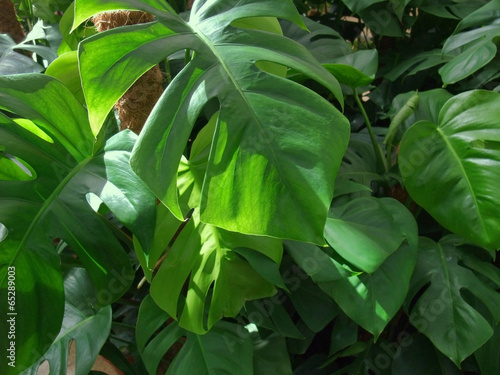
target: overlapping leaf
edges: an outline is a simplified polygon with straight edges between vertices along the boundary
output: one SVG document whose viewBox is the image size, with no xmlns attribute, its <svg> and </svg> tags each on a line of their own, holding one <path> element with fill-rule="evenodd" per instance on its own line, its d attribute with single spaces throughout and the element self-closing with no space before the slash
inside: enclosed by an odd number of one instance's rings
<svg viewBox="0 0 500 375">
<path fill-rule="evenodd" d="M 204 333 L 223 317 L 236 316 L 246 300 L 268 297 L 276 292 L 274 286 L 263 278 L 253 267 L 237 255 L 233 250 L 240 247 L 252 249 L 263 253 L 273 261 L 279 263 L 282 251 L 281 242 L 275 239 L 250 236 L 228 231 L 199 222 L 199 213 L 195 211 L 192 217 L 168 252 L 153 280 L 151 287 L 151 294 L 158 305 L 178 320 L 181 326 L 199 334 Z M 186 293 L 184 297 L 183 286 L 188 281 Z M 204 316 L 207 309 L 208 317 Z"/>
<path fill-rule="evenodd" d="M 500 248 L 500 218 L 498 206 L 500 199 L 500 192 L 497 187 L 500 176 L 500 126 L 498 120 L 500 113 L 500 97 L 498 93 L 477 90 L 460 94 L 447 101 L 440 111 L 437 124 L 427 121 L 420 121 L 410 128 L 403 137 L 399 155 L 399 165 L 407 189 L 411 197 L 431 214 L 437 221 L 448 229 L 492 251 Z"/>
<path fill-rule="evenodd" d="M 227 322 L 220 322 L 208 333 L 202 336 L 184 330 L 174 321 L 170 322 L 166 327 L 162 328 L 169 319 L 169 315 L 155 304 L 152 298 L 147 296 L 141 304 L 136 328 L 137 346 L 149 373 L 156 374 L 157 367 L 167 350 L 175 345 L 179 351 L 167 372 L 168 375 L 197 374 L 201 375 L 218 374 L 232 374 L 237 373 L 247 375 L 253 375 L 253 344 L 248 331 L 242 326 Z"/>
<path fill-rule="evenodd" d="M 358 198 L 357 208 L 351 215 L 355 221 L 346 216 L 346 221 L 341 225 L 333 221 L 327 223 L 327 239 L 338 229 L 335 244 L 343 242 L 342 247 L 351 243 L 351 248 L 341 252 L 342 258 L 332 252 L 318 253 L 311 245 L 297 244 L 288 244 L 286 248 L 295 260 L 327 294 L 331 296 L 348 316 L 365 329 L 377 337 L 403 304 L 407 293 L 412 272 L 415 265 L 418 241 L 416 224 L 411 214 L 400 204 L 394 200 L 382 199 L 377 204 L 369 206 L 363 216 L 360 204 L 376 198 Z M 376 230 L 371 220 L 388 215 L 393 217 L 389 220 L 385 218 L 375 226 L 389 228 L 392 222 L 399 234 L 395 236 L 396 240 L 387 241 L 377 236 L 370 238 L 362 233 L 371 225 Z M 360 264 L 368 268 L 370 272 L 361 272 L 353 266 L 351 262 Z M 391 250 L 390 255 L 379 250 L 381 246 Z M 312 269 L 309 265 L 313 259 L 318 266 Z M 366 220 L 366 228 L 361 223 L 364 216 Z M 370 266 L 369 261 L 378 260 Z M 402 243 L 401 233 L 406 241 Z M 354 205 L 348 203 L 345 208 Z M 369 218 L 371 209 L 373 217 Z M 341 239 L 342 234 L 346 237 Z"/>
<path fill-rule="evenodd" d="M 395 145 L 401 139 L 403 135 L 412 125 L 418 121 L 425 120 L 433 122 L 437 122 L 439 113 L 443 106 L 453 95 L 443 89 L 433 89 L 433 90 L 418 92 L 418 104 L 412 106 L 413 111 L 399 124 L 394 136 L 396 140 Z M 407 105 L 409 100 L 417 93 L 412 91 L 406 93 L 397 95 L 393 100 L 388 114 L 392 121 L 394 121 L 396 115 Z"/>
<path fill-rule="evenodd" d="M 175 15 L 135 2 L 101 2 L 94 10 L 127 5 L 149 11 L 156 15 L 158 22 L 117 29 L 89 38 L 81 44 L 79 51 L 84 91 L 91 115 L 91 122 L 95 132 L 115 102 L 138 77 L 153 65 L 178 50 L 187 49 L 194 51 L 192 59 L 170 84 L 151 115 L 139 139 L 131 161 L 132 167 L 169 209 L 180 219 L 185 214 L 179 205 L 177 185 L 178 165 L 195 121 L 208 101 L 217 99 L 220 109 L 201 192 L 200 213 L 202 221 L 233 231 L 323 243 L 322 232 L 333 191 L 333 181 L 345 148 L 349 131 L 347 120 L 330 104 L 313 92 L 295 83 L 262 70 L 257 65 L 261 60 L 292 68 L 323 84 L 342 101 L 339 83 L 300 45 L 279 35 L 264 31 L 234 28 L 232 22 L 247 17 L 274 17 L 287 19 L 302 25 L 300 17 L 291 2 L 278 0 L 262 2 L 253 0 L 233 1 L 195 1 L 188 24 Z M 87 17 L 90 5 L 76 2 L 76 23 Z"/>
<path fill-rule="evenodd" d="M 136 242 L 136 249 L 147 278 L 152 282 L 151 293 L 156 303 L 173 317 L 179 320 L 180 326 L 200 334 L 205 332 L 224 316 L 235 316 L 247 300 L 267 297 L 275 293 L 274 284 L 286 288 L 279 274 L 279 266 L 282 254 L 282 245 L 280 240 L 274 238 L 253 236 L 224 230 L 200 221 L 198 208 L 202 181 L 205 173 L 211 138 L 216 122 L 216 114 L 209 123 L 198 135 L 191 149 L 191 160 L 183 159 L 179 168 L 179 178 L 180 204 L 186 211 L 194 209 L 188 223 L 182 223 L 163 205 L 158 206 L 156 230 L 151 248 L 145 250 Z M 156 274 L 152 274 L 160 257 L 165 250 L 167 251 Z M 168 247 L 176 232 L 178 233 L 172 246 Z"/>
<path fill-rule="evenodd" d="M 445 84 L 451 84 L 459 81 L 469 76 L 492 61 L 497 53 L 497 48 L 496 41 L 500 36 L 500 26 L 498 23 L 500 4 L 500 0 L 492 0 L 463 19 L 457 27 L 454 34 L 446 42 L 443 47 L 443 55 L 454 53 L 457 55 L 439 70 L 442 79 Z"/>
<path fill-rule="evenodd" d="M 421 238 L 417 265 L 413 277 L 408 302 L 415 298 L 416 300 L 410 311 L 410 320 L 415 327 L 432 341 L 434 345 L 457 365 L 483 345 L 493 334 L 493 330 L 500 318 L 500 294 L 483 280 L 488 280 L 498 289 L 498 273 L 494 279 L 489 277 L 489 267 L 494 267 L 486 262 L 477 260 L 472 263 L 468 260 L 466 251 L 458 248 L 454 245 L 452 238 L 444 239 L 438 243 L 426 238 Z"/>
<path fill-rule="evenodd" d="M 101 136 L 95 144 L 84 107 L 59 81 L 45 75 L 20 75 L 0 78 L 0 108 L 10 112 L 12 117 L 0 113 L 0 148 L 4 154 L 3 163 L 8 163 L 16 172 L 3 175 L 0 185 L 0 220 L 2 231 L 0 246 L 0 297 L 7 301 L 7 267 L 16 267 L 16 318 L 24 323 L 17 325 L 16 337 L 17 349 L 17 369 L 28 366 L 42 355 L 59 332 L 64 308 L 63 286 L 58 256 L 53 243 L 61 239 L 68 243 L 87 269 L 101 295 L 95 306 L 108 304 L 127 291 L 133 276 L 129 260 L 112 231 L 100 216 L 94 212 L 88 202 L 89 194 L 99 197 L 115 214 L 118 219 L 138 235 L 145 248 L 151 235 L 149 221 L 154 219 L 155 198 L 131 170 L 128 163 L 135 136 L 129 132 L 120 133 L 108 141 L 103 149 L 93 147 L 103 143 Z M 3 361 L 2 372 L 8 374 L 13 370 Z M 7 325 L 1 324 L 0 331 L 6 338 Z M 7 341 L 3 340 L 0 347 L 5 352 Z M 5 316 L 7 307 L 5 303 L 2 312 Z M 24 178 L 17 178 L 24 173 Z"/>
<path fill-rule="evenodd" d="M 331 209 L 325 228 L 325 237 L 330 246 L 346 260 L 364 272 L 372 273 L 393 253 L 397 250 L 408 235 L 413 235 L 407 231 L 413 228 L 413 219 L 399 202 L 390 198 L 377 199 L 372 197 L 361 197 Z"/>
</svg>

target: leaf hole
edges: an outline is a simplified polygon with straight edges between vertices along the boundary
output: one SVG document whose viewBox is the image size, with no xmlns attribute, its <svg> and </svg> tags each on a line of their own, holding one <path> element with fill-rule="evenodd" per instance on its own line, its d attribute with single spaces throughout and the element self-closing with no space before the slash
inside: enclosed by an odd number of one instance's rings
<svg viewBox="0 0 500 375">
<path fill-rule="evenodd" d="M 287 76 L 288 67 L 274 62 L 273 62 L 261 60 L 255 62 L 255 66 L 260 70 L 266 73 L 269 73 L 279 77 L 283 78 Z"/>
<path fill-rule="evenodd" d="M 50 375 L 50 365 L 48 361 L 47 360 L 43 360 L 38 367 L 36 375 Z"/>
<path fill-rule="evenodd" d="M 100 197 L 99 197 L 95 194 L 91 192 L 89 193 L 87 193 L 85 197 L 90 207 L 97 213 L 98 213 L 101 206 L 104 202 L 102 201 Z"/>
<path fill-rule="evenodd" d="M 6 227 L 1 222 L 0 224 L 0 242 L 1 242 L 7 237 L 8 233 L 8 231 Z"/>
<path fill-rule="evenodd" d="M 460 294 L 464 301 L 466 302 L 483 316 L 490 324 L 493 328 L 496 324 L 496 320 L 490 310 L 484 302 L 476 296 L 473 292 L 466 288 L 460 288 Z"/>
<path fill-rule="evenodd" d="M 342 163 L 349 164 L 347 165 L 351 165 L 353 164 L 350 159 L 349 159 L 345 157 L 342 158 Z"/>
<path fill-rule="evenodd" d="M 429 283 L 424 284 L 420 290 L 415 294 L 411 301 L 409 305 L 409 309 L 407 309 L 411 312 L 416 304 L 417 302 L 431 285 L 431 282 L 427 282 Z"/>
<path fill-rule="evenodd" d="M 37 175 L 35 171 L 28 163 L 21 159 L 13 155 L 3 151 L 0 151 L 0 180 L 7 181 L 28 181 L 36 179 Z"/>
<path fill-rule="evenodd" d="M 486 140 L 476 139 L 472 141 L 469 144 L 470 147 L 476 149 L 482 149 L 499 151 L 500 149 L 500 141 L 490 140 Z"/>
</svg>

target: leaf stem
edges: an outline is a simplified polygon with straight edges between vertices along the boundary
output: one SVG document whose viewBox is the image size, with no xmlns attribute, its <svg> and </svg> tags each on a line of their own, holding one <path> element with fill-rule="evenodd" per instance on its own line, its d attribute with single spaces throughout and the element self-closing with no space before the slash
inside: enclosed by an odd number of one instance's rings
<svg viewBox="0 0 500 375">
<path fill-rule="evenodd" d="M 378 166 L 381 171 L 386 172 L 388 169 L 385 162 L 385 158 L 382 152 L 382 150 L 376 139 L 375 135 L 372 128 L 371 123 L 360 99 L 355 88 L 354 87 L 353 93 L 355 100 L 361 112 L 368 130 L 369 134 L 375 154 Z"/>
<path fill-rule="evenodd" d="M 133 325 L 128 324 L 114 321 L 112 323 L 113 326 L 123 327 L 126 328 L 134 329 L 137 328 Z"/>
</svg>

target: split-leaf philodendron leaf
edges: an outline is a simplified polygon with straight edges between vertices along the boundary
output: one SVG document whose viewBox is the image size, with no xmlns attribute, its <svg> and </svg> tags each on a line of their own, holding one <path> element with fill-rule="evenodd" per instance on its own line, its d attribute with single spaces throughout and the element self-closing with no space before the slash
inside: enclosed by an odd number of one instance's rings
<svg viewBox="0 0 500 375">
<path fill-rule="evenodd" d="M 93 210 L 89 202 L 91 197 L 99 198 L 114 212 L 117 218 L 137 235 L 143 246 L 148 247 L 154 218 L 155 197 L 130 169 L 129 158 L 136 136 L 129 131 L 120 133 L 109 139 L 103 148 L 98 147 L 89 125 L 86 110 L 62 83 L 48 76 L 30 74 L 0 78 L 0 108 L 10 114 L 0 113 L 0 162 L 10 165 L 11 173 L 0 175 L 0 295 L 3 301 L 7 301 L 10 270 L 15 270 L 15 306 L 7 311 L 11 306 L 2 303 L 1 311 L 4 317 L 9 312 L 16 311 L 16 368 L 7 367 L 6 361 L 2 361 L 1 373 L 14 374 L 24 367 L 28 367 L 46 351 L 59 332 L 64 310 L 63 283 L 55 244 L 61 239 L 68 244 L 89 273 L 98 291 L 95 307 L 107 305 L 125 293 L 134 277 L 128 257 L 105 220 Z M 0 340 L 0 349 L 5 353 L 8 347 L 8 340 Z M 6 339 L 8 325 L 1 324 L 0 333 Z"/>
<path fill-rule="evenodd" d="M 490 269 L 492 265 L 490 263 L 467 257 L 467 249 L 461 249 L 455 246 L 453 238 L 446 237 L 437 243 L 427 238 L 420 238 L 417 266 L 413 275 L 407 302 L 412 304 L 409 313 L 410 321 L 417 329 L 428 337 L 436 347 L 458 366 L 466 358 L 488 341 L 500 319 L 500 294 L 494 289 L 499 287 L 498 274 L 491 275 Z"/>
<path fill-rule="evenodd" d="M 304 25 L 291 1 L 273 0 L 263 2 L 254 0 L 232 1 L 195 1 L 188 23 L 166 10 L 161 10 L 153 0 L 141 3 L 134 1 L 76 2 L 75 25 L 85 20 L 93 12 L 126 7 L 148 11 L 156 15 L 156 22 L 114 29 L 89 38 L 80 44 L 79 55 L 83 86 L 94 132 L 98 129 L 115 102 L 138 77 L 152 66 L 173 53 L 185 49 L 191 50 L 189 62 L 170 84 L 150 116 L 135 147 L 131 161 L 132 167 L 167 207 L 180 219 L 187 215 L 180 206 L 177 180 L 178 166 L 195 122 L 208 101 L 218 100 L 219 111 L 201 191 L 200 216 L 202 221 L 229 230 L 243 233 L 293 239 L 323 244 L 323 229 L 333 192 L 333 182 L 347 144 L 349 130 L 348 121 L 337 109 L 314 92 L 285 78 L 265 71 L 262 62 L 269 62 L 294 69 L 325 86 L 342 102 L 342 93 L 337 80 L 322 67 L 303 46 L 273 32 L 237 27 L 233 25 L 235 21 L 252 17 L 276 17 Z"/>
</svg>

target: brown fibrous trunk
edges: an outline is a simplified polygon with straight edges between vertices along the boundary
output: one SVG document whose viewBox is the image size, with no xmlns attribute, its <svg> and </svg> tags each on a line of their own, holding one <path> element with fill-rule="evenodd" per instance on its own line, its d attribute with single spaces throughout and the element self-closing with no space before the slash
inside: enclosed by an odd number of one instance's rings
<svg viewBox="0 0 500 375">
<path fill-rule="evenodd" d="M 9 34 L 16 43 L 19 43 L 24 40 L 25 36 L 26 36 L 22 26 L 17 17 L 17 14 L 13 2 L 10 0 L 0 0 L 0 34 Z"/>
<path fill-rule="evenodd" d="M 139 134 L 148 116 L 161 95 L 163 90 L 162 85 L 163 76 L 158 65 L 156 65 L 137 80 L 119 100 L 115 106 L 119 118 L 121 122 L 121 130 L 130 129 L 136 133 Z M 93 17 L 93 21 L 99 33 L 116 27 L 150 22 L 154 20 L 154 16 L 145 12 L 135 11 L 113 11 L 101 13 Z"/>
</svg>

